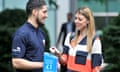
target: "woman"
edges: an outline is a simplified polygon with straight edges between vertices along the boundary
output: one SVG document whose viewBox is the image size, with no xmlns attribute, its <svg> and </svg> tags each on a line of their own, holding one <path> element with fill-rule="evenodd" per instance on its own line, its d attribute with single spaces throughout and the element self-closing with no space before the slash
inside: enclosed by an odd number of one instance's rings
<svg viewBox="0 0 120 72">
<path fill-rule="evenodd" d="M 67 64 L 67 70 L 68 68 L 67 72 L 100 72 L 100 66 L 102 62 L 102 56 L 101 47 L 101 43 L 99 37 L 95 35 L 95 28 L 94 19 L 93 15 L 91 11 L 88 7 L 82 7 L 78 9 L 75 14 L 75 19 L 74 19 L 76 27 L 76 31 L 75 36 L 73 33 L 69 33 L 66 38 L 64 45 L 64 49 L 62 54 L 61 54 L 57 52 L 55 53 L 59 58 L 60 63 L 63 64 Z"/>
</svg>

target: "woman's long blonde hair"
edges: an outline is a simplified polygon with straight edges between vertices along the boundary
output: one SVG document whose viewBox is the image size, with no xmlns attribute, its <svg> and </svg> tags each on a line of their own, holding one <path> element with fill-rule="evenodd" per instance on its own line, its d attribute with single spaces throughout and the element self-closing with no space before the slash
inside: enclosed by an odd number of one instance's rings
<svg viewBox="0 0 120 72">
<path fill-rule="evenodd" d="M 87 40 L 87 48 L 88 52 L 91 52 L 92 46 L 92 41 L 94 37 L 95 33 L 95 28 L 94 17 L 92 11 L 87 7 L 82 7 L 80 8 L 75 12 L 81 14 L 84 16 L 85 16 L 85 19 L 86 17 L 89 21 L 88 27 Z M 75 42 L 76 40 L 77 42 L 78 36 L 80 33 L 81 32 L 77 31 L 77 34 L 75 38 Z M 77 43 L 76 41 L 75 43 Z"/>
</svg>

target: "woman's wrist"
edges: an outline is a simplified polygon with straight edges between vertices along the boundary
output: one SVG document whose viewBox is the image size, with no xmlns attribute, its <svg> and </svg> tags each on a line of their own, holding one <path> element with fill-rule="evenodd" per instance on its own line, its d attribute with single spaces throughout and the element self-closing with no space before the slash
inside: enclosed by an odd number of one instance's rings
<svg viewBox="0 0 120 72">
<path fill-rule="evenodd" d="M 59 53 L 55 53 L 56 56 L 59 57 L 62 55 Z"/>
</svg>

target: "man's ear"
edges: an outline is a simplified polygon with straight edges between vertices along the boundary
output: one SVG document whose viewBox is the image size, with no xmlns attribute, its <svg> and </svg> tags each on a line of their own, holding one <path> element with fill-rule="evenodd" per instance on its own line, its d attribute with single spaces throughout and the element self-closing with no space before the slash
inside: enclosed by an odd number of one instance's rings
<svg viewBox="0 0 120 72">
<path fill-rule="evenodd" d="M 32 11 L 32 15 L 35 16 L 37 15 L 37 9 L 33 9 Z"/>
</svg>

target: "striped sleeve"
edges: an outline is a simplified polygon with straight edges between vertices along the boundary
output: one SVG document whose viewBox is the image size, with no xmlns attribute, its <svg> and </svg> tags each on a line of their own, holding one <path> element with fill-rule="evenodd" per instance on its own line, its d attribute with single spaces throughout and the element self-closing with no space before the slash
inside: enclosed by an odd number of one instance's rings
<svg viewBox="0 0 120 72">
<path fill-rule="evenodd" d="M 71 33 L 68 33 L 66 37 L 65 42 L 63 48 L 63 54 L 68 54 L 69 49 L 70 37 Z"/>
<path fill-rule="evenodd" d="M 97 66 L 100 66 L 102 63 L 102 49 L 101 42 L 99 38 L 100 37 L 96 37 L 93 43 L 92 52 L 92 66 L 93 68 Z"/>
<path fill-rule="evenodd" d="M 63 54 L 67 54 L 68 56 L 69 48 L 68 46 L 67 46 L 63 46 Z"/>
</svg>

